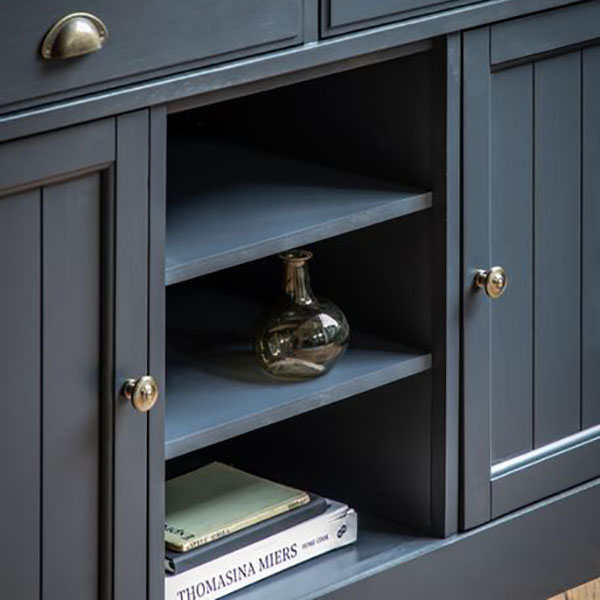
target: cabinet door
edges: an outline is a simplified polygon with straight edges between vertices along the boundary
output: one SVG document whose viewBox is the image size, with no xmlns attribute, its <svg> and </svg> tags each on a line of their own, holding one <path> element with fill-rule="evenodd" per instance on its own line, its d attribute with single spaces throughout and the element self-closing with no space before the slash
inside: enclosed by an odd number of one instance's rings
<svg viewBox="0 0 600 600">
<path fill-rule="evenodd" d="M 593 42 L 600 36 L 600 2 L 590 2 L 464 33 L 463 143 L 464 321 L 463 353 L 464 449 L 464 527 L 470 527 L 600 475 L 600 396 L 596 382 L 596 370 L 600 364 L 600 47 Z M 476 271 L 496 265 L 505 267 L 509 283 L 502 297 L 492 300 L 473 284 Z"/>
<path fill-rule="evenodd" d="M 0 499 L 0 519 L 5 549 L 0 566 L 3 597 L 93 600 L 109 597 L 118 600 L 146 598 L 147 480 L 147 416 L 134 410 L 118 393 L 124 378 L 145 375 L 148 365 L 147 335 L 148 219 L 148 114 L 144 111 L 0 145 L 0 379 L 3 383 L 0 405 L 0 471 L 3 489 Z"/>
</svg>

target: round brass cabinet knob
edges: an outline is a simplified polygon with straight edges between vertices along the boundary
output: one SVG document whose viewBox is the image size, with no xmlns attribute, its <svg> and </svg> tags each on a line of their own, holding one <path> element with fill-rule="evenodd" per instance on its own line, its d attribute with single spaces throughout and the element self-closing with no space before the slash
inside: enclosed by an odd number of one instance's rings
<svg viewBox="0 0 600 600">
<path fill-rule="evenodd" d="M 122 389 L 122 395 L 131 402 L 135 409 L 141 412 L 148 412 L 155 404 L 158 398 L 159 394 L 158 386 L 156 381 L 151 375 L 143 376 L 138 379 L 130 379 L 125 382 Z"/>
<path fill-rule="evenodd" d="M 480 288 L 484 289 L 487 296 L 492 299 L 496 299 L 503 295 L 506 289 L 508 282 L 508 278 L 504 269 L 499 266 L 494 266 L 487 270 L 478 270 L 475 276 L 475 285 Z"/>
<path fill-rule="evenodd" d="M 93 14 L 81 12 L 70 14 L 62 18 L 53 25 L 42 40 L 41 54 L 44 59 L 65 59 L 72 58 L 95 52 L 101 49 L 108 37 L 108 30 L 102 21 Z"/>
</svg>

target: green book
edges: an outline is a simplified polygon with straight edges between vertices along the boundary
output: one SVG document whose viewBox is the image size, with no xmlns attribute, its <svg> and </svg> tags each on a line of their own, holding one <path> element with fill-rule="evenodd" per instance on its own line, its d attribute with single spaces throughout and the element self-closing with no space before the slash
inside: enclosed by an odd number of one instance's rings
<svg viewBox="0 0 600 600">
<path fill-rule="evenodd" d="M 253 475 L 221 463 L 214 462 L 194 471 L 168 481 L 166 485 L 166 510 L 165 543 L 169 549 L 180 552 L 186 552 L 220 538 L 280 514 L 284 513 L 309 502 L 310 498 L 307 493 Z"/>
</svg>

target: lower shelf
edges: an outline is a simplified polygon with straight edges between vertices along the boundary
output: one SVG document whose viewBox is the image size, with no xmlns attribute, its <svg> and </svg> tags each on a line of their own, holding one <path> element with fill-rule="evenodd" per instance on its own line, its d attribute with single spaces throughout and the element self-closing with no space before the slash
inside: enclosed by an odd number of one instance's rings
<svg viewBox="0 0 600 600">
<path fill-rule="evenodd" d="M 430 551 L 444 544 L 444 540 L 423 536 L 407 528 L 363 514 L 359 514 L 359 527 L 358 540 L 354 545 L 331 552 L 290 569 L 228 596 L 232 600 L 307 600 L 319 597 L 329 592 L 374 574 L 390 566 Z"/>
<path fill-rule="evenodd" d="M 386 340 L 354 332 L 350 348 L 331 372 L 316 379 L 300 382 L 279 382 L 264 374 L 257 365 L 249 345 L 228 339 L 217 342 L 209 348 L 195 348 L 193 340 L 172 340 L 167 361 L 166 448 L 166 458 L 173 458 L 241 434 L 427 370 L 431 367 L 431 356 L 428 352 L 407 348 Z"/>
</svg>

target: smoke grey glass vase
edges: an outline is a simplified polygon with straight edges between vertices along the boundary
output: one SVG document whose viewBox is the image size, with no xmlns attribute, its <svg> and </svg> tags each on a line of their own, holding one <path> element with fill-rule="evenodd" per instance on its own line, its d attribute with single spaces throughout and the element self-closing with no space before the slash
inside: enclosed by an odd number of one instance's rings
<svg viewBox="0 0 600 600">
<path fill-rule="evenodd" d="M 255 353 L 262 368 L 273 376 L 288 379 L 300 379 L 320 376 L 330 370 L 346 349 L 349 338 L 349 325 L 342 311 L 333 302 L 315 297 L 311 289 L 307 262 L 313 254 L 305 250 L 293 250 L 279 255 L 284 263 L 283 292 L 281 298 L 258 319 L 254 342 Z"/>
</svg>

